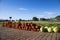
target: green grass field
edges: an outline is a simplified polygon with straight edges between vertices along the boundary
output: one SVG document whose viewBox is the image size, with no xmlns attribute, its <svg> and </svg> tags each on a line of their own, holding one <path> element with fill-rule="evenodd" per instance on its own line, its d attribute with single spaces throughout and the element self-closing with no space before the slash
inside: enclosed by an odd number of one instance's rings
<svg viewBox="0 0 60 40">
<path fill-rule="evenodd" d="M 60 27 L 60 22 L 56 22 L 50 21 L 20 21 L 23 22 L 32 22 L 40 26 L 50 26 L 48 27 L 52 26 L 56 26 Z M 3 22 L 0 22 L 1 25 Z"/>
<path fill-rule="evenodd" d="M 48 21 L 33 21 L 31 22 L 35 23 L 40 26 L 42 25 L 43 26 L 56 26 L 60 27 L 60 22 L 56 22 Z"/>
<path fill-rule="evenodd" d="M 23 21 L 26 22 L 32 22 L 40 26 L 47 26 L 51 27 L 52 26 L 56 26 L 60 27 L 60 22 L 56 21 L 55 22 L 53 21 Z"/>
<path fill-rule="evenodd" d="M 0 24 L 3 24 L 3 22 L 0 22 Z"/>
</svg>

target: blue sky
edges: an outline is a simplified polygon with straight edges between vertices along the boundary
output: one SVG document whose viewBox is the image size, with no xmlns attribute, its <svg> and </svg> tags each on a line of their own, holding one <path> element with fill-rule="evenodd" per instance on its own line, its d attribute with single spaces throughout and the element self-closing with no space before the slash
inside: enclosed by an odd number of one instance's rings
<svg viewBox="0 0 60 40">
<path fill-rule="evenodd" d="M 58 15 L 60 15 L 60 1 L 58 0 L 0 0 L 0 19 L 9 19 L 9 18 L 11 15 L 12 19 L 20 19 L 18 18 L 25 19 L 32 19 L 32 17 L 35 17 L 33 16 L 40 18 L 42 17 L 47 18 L 52 18 Z"/>
</svg>

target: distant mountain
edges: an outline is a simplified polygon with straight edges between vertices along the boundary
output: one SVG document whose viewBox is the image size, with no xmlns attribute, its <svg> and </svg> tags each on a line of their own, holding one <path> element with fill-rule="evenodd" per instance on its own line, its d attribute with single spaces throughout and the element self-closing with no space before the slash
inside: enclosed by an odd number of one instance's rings
<svg viewBox="0 0 60 40">
<path fill-rule="evenodd" d="M 5 19 L 0 19 L 0 22 L 6 21 L 10 21 L 9 20 Z"/>
</svg>

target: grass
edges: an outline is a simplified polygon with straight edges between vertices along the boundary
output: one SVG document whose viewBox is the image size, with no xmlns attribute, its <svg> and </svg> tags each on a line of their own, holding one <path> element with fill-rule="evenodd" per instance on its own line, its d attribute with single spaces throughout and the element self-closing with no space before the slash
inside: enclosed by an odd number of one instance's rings
<svg viewBox="0 0 60 40">
<path fill-rule="evenodd" d="M 3 22 L 0 22 L 0 24 L 3 24 Z"/>
<path fill-rule="evenodd" d="M 56 26 L 60 27 L 60 22 L 55 22 L 57 21 L 53 22 L 55 21 L 20 21 L 23 22 L 32 22 L 40 26 Z M 1 25 L 3 22 L 0 22 Z"/>
<path fill-rule="evenodd" d="M 47 26 L 51 27 L 52 26 L 56 26 L 60 27 L 60 22 L 56 21 L 23 21 L 26 22 L 32 22 L 40 26 Z"/>
<path fill-rule="evenodd" d="M 35 23 L 40 26 L 42 25 L 43 26 L 56 26 L 60 27 L 60 22 L 56 22 L 48 21 L 33 21 L 31 22 Z"/>
</svg>

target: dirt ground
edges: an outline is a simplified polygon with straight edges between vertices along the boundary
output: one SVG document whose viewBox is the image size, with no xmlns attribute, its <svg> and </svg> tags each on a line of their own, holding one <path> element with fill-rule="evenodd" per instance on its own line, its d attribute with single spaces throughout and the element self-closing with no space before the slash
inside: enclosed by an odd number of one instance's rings
<svg viewBox="0 0 60 40">
<path fill-rule="evenodd" d="M 0 27 L 0 40 L 60 40 L 60 33 L 43 33 L 31 31 L 28 31 L 16 29 L 4 27 L 3 28 L 1 24 Z"/>
</svg>

